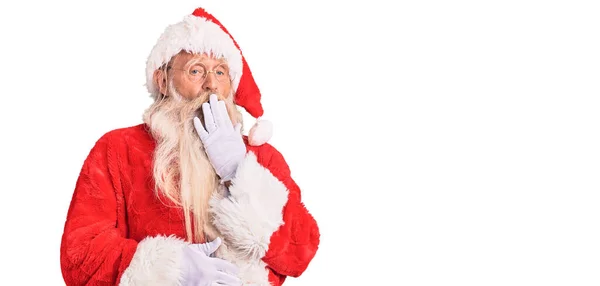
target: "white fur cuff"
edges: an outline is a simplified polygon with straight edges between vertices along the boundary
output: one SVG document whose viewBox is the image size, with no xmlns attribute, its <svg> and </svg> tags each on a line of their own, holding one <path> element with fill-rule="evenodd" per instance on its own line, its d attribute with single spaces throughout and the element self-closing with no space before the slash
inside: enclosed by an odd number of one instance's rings
<svg viewBox="0 0 600 286">
<path fill-rule="evenodd" d="M 288 199 L 288 191 L 282 182 L 273 176 L 271 172 L 259 164 L 255 153 L 249 152 L 238 168 L 229 190 L 231 195 L 222 199 L 215 198 L 211 200 L 211 211 L 214 216 L 214 225 L 236 251 L 250 259 L 261 259 L 268 250 L 271 236 L 283 223 L 283 209 Z"/>
<path fill-rule="evenodd" d="M 180 285 L 180 281 L 182 274 L 180 262 L 182 255 L 182 249 L 187 243 L 182 240 L 172 236 L 167 237 L 163 236 L 151 237 L 145 239 L 140 242 L 130 264 L 123 274 L 119 285 L 124 286 L 149 285 Z"/>
</svg>

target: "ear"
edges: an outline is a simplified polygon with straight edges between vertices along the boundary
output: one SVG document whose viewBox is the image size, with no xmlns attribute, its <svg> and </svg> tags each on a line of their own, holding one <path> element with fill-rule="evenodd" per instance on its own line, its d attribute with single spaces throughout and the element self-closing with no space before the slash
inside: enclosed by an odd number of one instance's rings
<svg viewBox="0 0 600 286">
<path fill-rule="evenodd" d="M 159 69 L 156 69 L 153 75 L 153 79 L 155 84 L 158 88 L 160 93 L 164 95 L 166 95 L 167 87 L 167 80 L 166 75 L 163 70 Z"/>
</svg>

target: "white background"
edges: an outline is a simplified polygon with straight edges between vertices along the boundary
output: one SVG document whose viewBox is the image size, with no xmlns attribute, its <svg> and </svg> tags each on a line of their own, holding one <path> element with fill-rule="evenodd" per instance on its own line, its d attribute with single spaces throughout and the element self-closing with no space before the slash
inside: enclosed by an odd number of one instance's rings
<svg viewBox="0 0 600 286">
<path fill-rule="evenodd" d="M 294 1 L 163 1 L 132 4 L 127 1 L 71 1 L 3 1 L 0 8 L 0 94 L 1 230 L 0 257 L 3 269 L 0 285 L 63 285 L 59 262 L 59 249 L 64 221 L 81 164 L 97 138 L 111 129 L 138 124 L 150 100 L 143 84 L 146 57 L 163 29 L 202 5 L 223 22 L 241 46 L 264 96 L 265 117 L 276 125 L 272 144 L 283 153 L 303 191 L 304 202 L 318 221 L 322 233 L 320 249 L 306 272 L 298 279 L 288 279 L 288 285 L 600 285 L 600 10 L 596 1 L 355 1 Z"/>
</svg>

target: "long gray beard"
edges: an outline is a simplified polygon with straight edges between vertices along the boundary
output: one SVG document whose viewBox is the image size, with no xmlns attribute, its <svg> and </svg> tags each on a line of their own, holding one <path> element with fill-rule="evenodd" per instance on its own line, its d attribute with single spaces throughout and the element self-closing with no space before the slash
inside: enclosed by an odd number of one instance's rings
<svg viewBox="0 0 600 286">
<path fill-rule="evenodd" d="M 159 99 L 144 113 L 144 122 L 149 126 L 152 136 L 156 139 L 157 143 L 153 161 L 153 176 L 155 183 L 155 191 L 158 197 L 166 197 L 184 210 L 187 237 L 190 242 L 201 242 L 206 239 L 204 233 L 211 229 L 208 211 L 208 202 L 218 186 L 218 178 L 209 160 L 193 125 L 193 117 L 198 116 L 203 121 L 201 105 L 208 101 L 209 93 L 204 93 L 191 100 L 186 100 L 176 94 L 165 98 Z M 234 122 L 241 122 L 242 117 L 230 100 L 227 104 L 230 116 Z"/>
</svg>

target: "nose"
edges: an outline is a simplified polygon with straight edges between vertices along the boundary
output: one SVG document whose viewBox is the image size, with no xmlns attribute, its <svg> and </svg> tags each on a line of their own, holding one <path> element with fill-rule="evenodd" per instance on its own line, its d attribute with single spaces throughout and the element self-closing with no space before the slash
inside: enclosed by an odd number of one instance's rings
<svg viewBox="0 0 600 286">
<path fill-rule="evenodd" d="M 208 73 L 204 82 L 203 81 L 203 86 L 202 86 L 205 91 L 214 92 L 216 92 L 218 87 L 218 83 L 214 74 L 212 73 Z"/>
</svg>

